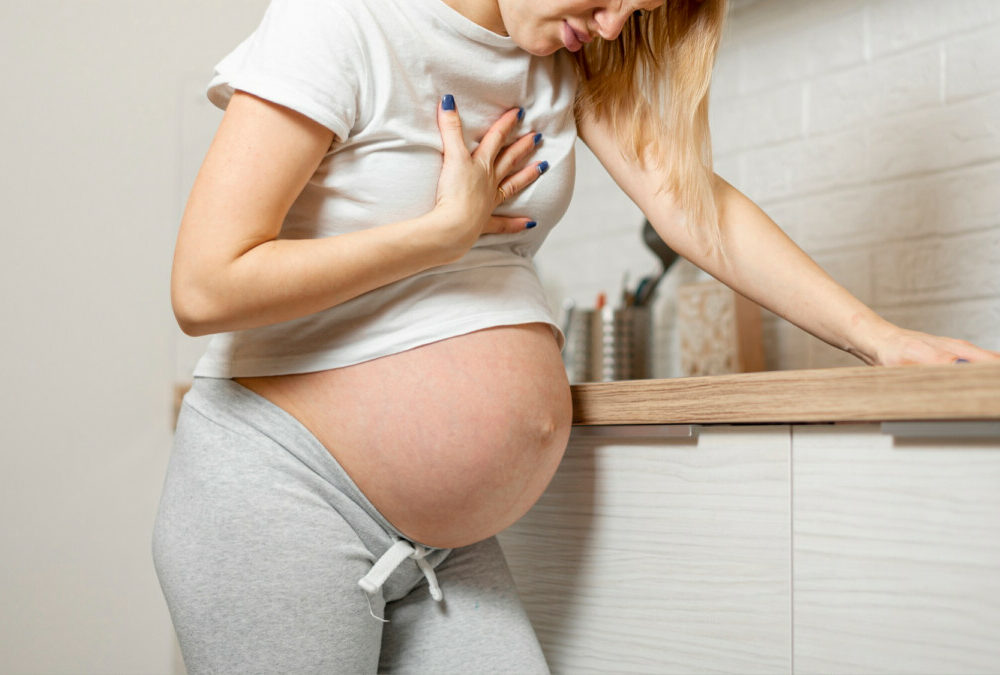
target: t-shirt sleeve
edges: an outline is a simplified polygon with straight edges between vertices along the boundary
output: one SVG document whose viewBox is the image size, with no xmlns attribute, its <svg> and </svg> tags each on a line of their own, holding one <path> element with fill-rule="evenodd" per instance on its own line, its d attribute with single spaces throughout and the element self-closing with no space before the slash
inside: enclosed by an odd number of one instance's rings
<svg viewBox="0 0 1000 675">
<path fill-rule="evenodd" d="M 343 140 L 347 138 L 357 116 L 363 64 L 356 23 L 343 4 L 344 0 L 272 0 L 256 30 L 215 66 L 215 73 L 207 88 L 208 99 L 222 110 L 226 108 L 235 90 L 241 90 L 290 108 L 322 124 Z"/>
</svg>

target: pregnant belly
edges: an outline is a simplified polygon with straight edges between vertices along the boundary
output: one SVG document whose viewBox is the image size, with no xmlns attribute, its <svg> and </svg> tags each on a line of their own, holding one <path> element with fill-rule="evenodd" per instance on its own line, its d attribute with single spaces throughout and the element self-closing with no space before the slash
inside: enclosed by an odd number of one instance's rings
<svg viewBox="0 0 1000 675">
<path fill-rule="evenodd" d="M 565 450 L 572 418 L 569 388 L 552 329 L 543 324 L 526 324 L 481 330 L 353 366 L 311 373 L 235 379 L 291 413 L 321 441 L 380 512 L 409 539 L 430 546 L 448 548 L 468 545 L 497 533 L 525 514 L 546 488 Z"/>
</svg>

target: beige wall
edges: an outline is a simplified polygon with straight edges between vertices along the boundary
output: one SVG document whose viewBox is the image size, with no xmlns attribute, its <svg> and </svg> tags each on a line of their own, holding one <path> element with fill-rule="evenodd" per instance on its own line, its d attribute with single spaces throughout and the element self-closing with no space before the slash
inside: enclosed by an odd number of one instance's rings
<svg viewBox="0 0 1000 675">
<path fill-rule="evenodd" d="M 201 131 L 197 110 L 185 99 L 194 81 L 205 82 L 218 58 L 256 24 L 265 4 L 259 0 L 226 0 L 154 2 L 135 0 L 21 0 L 0 6 L 0 59 L 3 82 L 0 135 L 3 236 L 0 251 L 3 392 L 0 437 L 0 671 L 11 673 L 168 673 L 174 670 L 171 626 L 150 561 L 150 532 L 169 448 L 176 333 L 168 297 L 169 267 L 192 150 Z"/>
</svg>

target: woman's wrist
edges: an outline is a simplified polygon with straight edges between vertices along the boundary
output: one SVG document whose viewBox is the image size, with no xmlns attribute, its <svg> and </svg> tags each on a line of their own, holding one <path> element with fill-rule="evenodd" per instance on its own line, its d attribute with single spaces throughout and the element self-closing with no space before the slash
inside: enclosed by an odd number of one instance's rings
<svg viewBox="0 0 1000 675">
<path fill-rule="evenodd" d="M 902 331 L 899 327 L 883 318 L 867 307 L 862 311 L 857 313 L 851 320 L 852 329 L 847 337 L 847 345 L 844 350 L 855 356 L 868 365 L 883 365 L 887 347 L 893 343 L 901 335 Z"/>
<path fill-rule="evenodd" d="M 460 217 L 451 210 L 440 206 L 436 206 L 431 211 L 418 219 L 421 233 L 429 248 L 429 253 L 436 260 L 435 265 L 442 265 L 455 262 L 468 252 L 475 240 L 465 241 L 462 237 Z"/>
</svg>

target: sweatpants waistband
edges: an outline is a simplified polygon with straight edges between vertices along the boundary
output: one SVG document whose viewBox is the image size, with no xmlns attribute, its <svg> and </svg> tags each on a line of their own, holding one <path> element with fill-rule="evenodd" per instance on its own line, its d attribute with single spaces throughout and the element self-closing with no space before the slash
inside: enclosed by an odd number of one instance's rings
<svg viewBox="0 0 1000 675">
<path fill-rule="evenodd" d="M 231 379 L 221 378 L 195 377 L 192 386 L 182 400 L 207 417 L 236 430 L 241 429 L 246 433 L 252 430 L 279 445 L 347 497 L 370 517 L 391 539 L 406 539 L 405 535 L 389 522 L 368 499 L 324 445 L 296 418 L 269 400 Z"/>
</svg>

